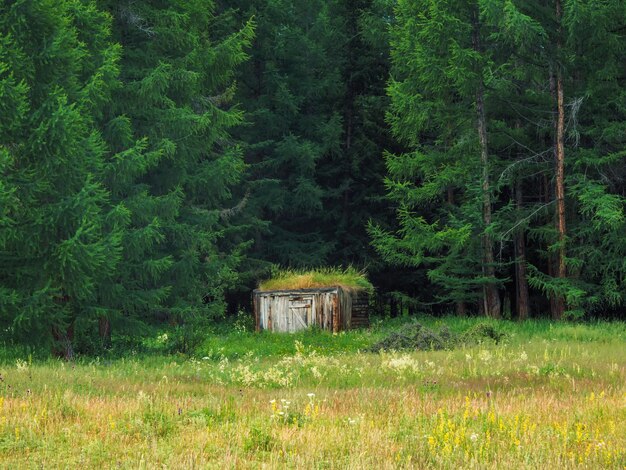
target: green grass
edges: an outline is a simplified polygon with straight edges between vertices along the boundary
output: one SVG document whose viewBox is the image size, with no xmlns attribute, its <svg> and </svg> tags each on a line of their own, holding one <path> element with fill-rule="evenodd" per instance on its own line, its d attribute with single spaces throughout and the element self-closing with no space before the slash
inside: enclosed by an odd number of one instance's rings
<svg viewBox="0 0 626 470">
<path fill-rule="evenodd" d="M 296 354 L 296 342 L 323 355 L 356 353 L 379 341 L 412 319 L 405 317 L 389 319 L 373 319 L 370 328 L 346 331 L 334 334 L 317 329 L 306 330 L 295 333 L 282 333 L 242 331 L 232 330 L 220 333 L 210 334 L 197 349 L 196 355 L 201 357 L 238 359 L 253 350 L 256 357 L 270 358 Z M 423 316 L 418 321 L 428 327 L 438 330 L 445 325 L 454 333 L 460 334 L 479 323 L 492 324 L 507 335 L 508 342 L 520 343 L 532 340 L 590 342 L 607 342 L 626 341 L 626 322 L 555 323 L 547 320 L 530 320 L 523 322 L 499 321 L 473 317 L 461 318 L 452 316 L 440 318 Z"/>
<path fill-rule="evenodd" d="M 292 335 L 234 331 L 209 335 L 194 355 L 131 355 L 121 359 L 83 358 L 74 363 L 3 356 L 0 371 L 0 468 L 378 468 L 623 468 L 626 463 L 626 324 L 619 322 L 578 324 L 531 321 L 523 323 L 493 322 L 507 337 L 499 344 L 487 343 L 446 351 L 363 353 L 363 349 L 401 326 L 403 319 L 374 322 L 371 329 L 337 334 L 313 330 Z M 458 333 L 484 320 L 423 317 L 420 322 L 435 329 L 443 325 Z"/>
<path fill-rule="evenodd" d="M 264 290 L 305 289 L 340 286 L 344 288 L 350 289 L 371 291 L 374 288 L 367 278 L 366 274 L 351 267 L 345 269 L 337 268 L 323 268 L 303 271 L 293 270 L 281 270 L 274 274 L 271 279 L 262 281 L 259 285 L 259 289 Z"/>
</svg>

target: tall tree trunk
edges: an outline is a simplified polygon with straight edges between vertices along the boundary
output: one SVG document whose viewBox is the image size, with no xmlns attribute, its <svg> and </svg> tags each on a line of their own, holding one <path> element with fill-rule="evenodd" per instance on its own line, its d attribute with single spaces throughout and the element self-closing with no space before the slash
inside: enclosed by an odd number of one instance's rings
<svg viewBox="0 0 626 470">
<path fill-rule="evenodd" d="M 564 126 L 565 121 L 563 80 L 561 63 L 559 63 L 562 46 L 561 41 L 561 27 L 562 9 L 561 0 L 556 0 L 556 15 L 559 26 L 557 41 L 557 56 L 555 84 L 556 90 L 556 109 L 557 113 L 556 117 L 555 158 L 556 162 L 555 179 L 556 211 L 556 223 L 557 227 L 559 244 L 557 262 L 557 277 L 564 280 L 567 276 L 565 261 L 566 224 L 565 215 L 564 165 L 565 158 L 564 143 Z M 552 313 L 553 319 L 562 319 L 565 309 L 565 301 L 562 295 L 557 295 L 555 309 Z"/>
<path fill-rule="evenodd" d="M 104 348 L 110 348 L 111 344 L 111 327 L 110 320 L 105 317 L 99 317 L 99 335 L 101 343 Z"/>
<path fill-rule="evenodd" d="M 476 91 L 477 128 L 479 137 L 482 173 L 482 209 L 483 221 L 485 229 L 491 224 L 492 220 L 490 186 L 489 155 L 488 150 L 487 128 L 484 104 L 484 86 L 481 78 Z M 486 231 L 483 235 L 483 265 L 484 273 L 488 281 L 483 288 L 484 305 L 485 313 L 488 317 L 501 318 L 501 304 L 496 283 L 492 237 Z M 474 50 L 481 54 L 480 31 L 480 25 L 477 11 L 474 15 L 473 42 Z"/>
<path fill-rule="evenodd" d="M 58 357 L 62 357 L 67 361 L 74 360 L 74 352 L 72 343 L 74 335 L 74 323 L 73 320 L 65 330 L 56 326 L 52 328 L 52 333 L 54 341 L 53 354 Z"/>
<path fill-rule="evenodd" d="M 527 278 L 526 251 L 524 232 L 520 230 L 514 234 L 516 279 L 516 311 L 518 320 L 522 321 L 527 319 L 529 314 L 529 292 Z M 521 178 L 518 178 L 515 184 L 515 195 L 516 207 L 518 211 L 522 211 L 523 194 Z"/>
<path fill-rule="evenodd" d="M 553 194 L 551 186 L 548 178 L 545 174 L 542 179 L 543 181 L 543 200 L 546 204 L 550 204 L 553 199 Z M 547 260 L 547 273 L 549 277 L 554 277 L 555 273 L 555 268 L 554 257 L 552 253 L 548 249 Z M 553 293 L 549 293 L 548 296 L 549 299 L 551 316 L 554 317 L 557 306 L 556 297 Z M 553 217 L 549 215 L 550 223 L 554 221 Z"/>
</svg>

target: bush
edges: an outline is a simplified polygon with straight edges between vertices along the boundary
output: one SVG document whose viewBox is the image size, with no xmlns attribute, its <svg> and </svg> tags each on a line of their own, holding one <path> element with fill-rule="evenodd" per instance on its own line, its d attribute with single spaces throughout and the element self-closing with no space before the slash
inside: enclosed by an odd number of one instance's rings
<svg viewBox="0 0 626 470">
<path fill-rule="evenodd" d="M 369 347 L 365 351 L 374 352 L 396 350 L 437 350 L 452 349 L 461 345 L 467 345 L 478 344 L 487 341 L 493 341 L 497 343 L 502 340 L 505 334 L 497 330 L 495 326 L 488 323 L 479 323 L 460 334 L 454 334 L 444 325 L 438 332 L 416 322 L 412 322 L 402 326 L 399 330 L 392 332 L 385 338 Z"/>
</svg>

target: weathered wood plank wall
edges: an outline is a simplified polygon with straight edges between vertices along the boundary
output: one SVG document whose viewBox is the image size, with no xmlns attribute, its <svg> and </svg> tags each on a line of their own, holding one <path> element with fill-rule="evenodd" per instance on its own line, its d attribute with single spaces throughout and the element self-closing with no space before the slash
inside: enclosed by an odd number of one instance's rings
<svg viewBox="0 0 626 470">
<path fill-rule="evenodd" d="M 360 306 L 359 315 L 357 322 L 360 327 L 363 323 L 363 299 L 367 299 L 366 295 L 359 295 L 355 292 L 343 290 L 339 287 L 314 290 L 254 291 L 253 304 L 257 331 L 264 330 L 287 332 L 294 332 L 315 325 L 323 329 L 330 330 L 336 332 L 354 327 L 353 321 L 353 309 L 355 305 Z"/>
</svg>

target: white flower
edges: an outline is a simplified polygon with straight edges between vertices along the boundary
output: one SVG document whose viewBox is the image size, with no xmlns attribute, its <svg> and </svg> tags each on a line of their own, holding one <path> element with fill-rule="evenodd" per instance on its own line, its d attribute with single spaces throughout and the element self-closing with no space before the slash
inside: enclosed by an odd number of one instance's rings
<svg viewBox="0 0 626 470">
<path fill-rule="evenodd" d="M 476 433 L 472 433 L 470 436 L 470 440 L 475 441 L 478 439 L 478 435 Z"/>
<path fill-rule="evenodd" d="M 490 351 L 486 350 L 481 350 L 479 353 L 479 357 L 481 361 L 486 362 L 486 363 L 491 361 L 492 357 L 492 355 Z"/>
</svg>

